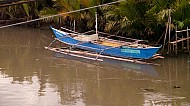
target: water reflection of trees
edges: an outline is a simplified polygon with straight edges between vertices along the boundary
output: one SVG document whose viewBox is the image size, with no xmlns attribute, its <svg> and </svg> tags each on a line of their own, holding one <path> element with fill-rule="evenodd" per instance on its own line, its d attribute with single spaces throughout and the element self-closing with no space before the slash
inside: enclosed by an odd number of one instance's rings
<svg viewBox="0 0 190 106">
<path fill-rule="evenodd" d="M 31 78 L 33 75 L 33 70 L 35 70 L 39 68 L 38 60 L 42 54 L 41 55 L 41 50 L 43 43 L 43 39 L 44 41 L 42 34 L 40 35 L 40 32 L 38 29 L 32 29 L 22 28 L 16 27 L 18 28 L 10 28 L 1 30 L 0 42 L 0 46 L 1 66 L 3 69 L 5 66 L 6 70 L 6 74 L 7 74 L 11 77 L 13 77 L 13 83 L 15 83 L 15 81 L 21 83 L 26 80 L 32 83 L 32 79 Z M 39 61 L 43 61 L 43 58 L 42 60 Z M 39 35 L 41 36 L 37 36 L 39 37 L 36 36 Z"/>
<path fill-rule="evenodd" d="M 177 58 L 173 57 L 167 57 L 163 60 L 160 62 L 162 62 L 162 66 L 157 69 L 161 71 L 159 73 L 161 77 L 161 80 L 155 81 L 155 82 L 157 85 L 154 92 L 146 92 L 144 93 L 145 101 L 145 105 L 174 105 L 178 106 L 183 105 L 189 105 L 190 103 L 188 102 L 189 100 L 189 87 L 190 89 L 189 82 L 189 74 L 190 68 L 189 70 L 190 63 L 189 65 L 188 60 L 189 56 L 185 55 L 179 55 Z"/>
</svg>

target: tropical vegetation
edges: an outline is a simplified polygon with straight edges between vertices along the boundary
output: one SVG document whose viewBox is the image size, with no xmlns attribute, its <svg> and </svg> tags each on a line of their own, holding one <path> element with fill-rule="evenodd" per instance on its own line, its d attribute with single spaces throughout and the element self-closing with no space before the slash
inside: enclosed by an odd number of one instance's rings
<svg viewBox="0 0 190 106">
<path fill-rule="evenodd" d="M 73 13 L 63 14 L 64 13 L 85 8 L 107 3 L 116 1 L 118 0 L 46 0 L 46 2 L 34 2 L 26 4 L 11 6 L 4 8 L 0 8 L 0 19 L 10 18 L 11 19 L 16 19 L 26 17 L 31 17 L 27 20 L 43 17 L 49 16 L 57 14 L 62 14 L 62 15 L 55 17 L 42 20 L 42 22 L 49 22 L 58 23 L 67 27 L 72 28 L 75 20 L 76 26 L 78 30 L 83 31 L 87 30 L 94 29 L 95 21 L 95 11 L 98 15 L 99 30 L 102 31 L 108 32 L 112 34 L 123 36 L 129 36 L 141 39 L 151 39 L 156 40 L 160 38 L 166 30 L 165 29 L 169 22 L 168 19 L 171 15 L 171 28 L 173 31 L 177 28 L 180 29 L 188 27 L 190 23 L 190 0 L 124 0 L 121 2 L 114 4 L 77 12 Z"/>
</svg>

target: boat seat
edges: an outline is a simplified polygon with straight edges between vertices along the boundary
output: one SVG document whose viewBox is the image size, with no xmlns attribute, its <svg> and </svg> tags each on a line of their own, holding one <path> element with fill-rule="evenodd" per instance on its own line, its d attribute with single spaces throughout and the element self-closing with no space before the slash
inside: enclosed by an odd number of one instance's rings
<svg viewBox="0 0 190 106">
<path fill-rule="evenodd" d="M 75 39 L 81 41 L 94 41 L 99 39 L 98 36 L 98 34 L 94 34 L 90 35 L 79 35 L 75 37 L 72 37 Z"/>
</svg>

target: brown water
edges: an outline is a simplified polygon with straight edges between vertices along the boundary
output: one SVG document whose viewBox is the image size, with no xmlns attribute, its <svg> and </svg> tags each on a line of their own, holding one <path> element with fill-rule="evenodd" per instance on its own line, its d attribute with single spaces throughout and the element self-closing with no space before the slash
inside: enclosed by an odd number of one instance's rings
<svg viewBox="0 0 190 106">
<path fill-rule="evenodd" d="M 190 63 L 190 58 L 186 55 L 180 55 L 177 57 L 168 57 L 164 59 L 155 61 L 155 63 L 161 64 L 162 66 L 141 65 L 107 60 L 103 62 L 99 62 L 83 60 L 60 55 L 44 49 L 45 45 L 47 47 L 53 38 L 51 30 L 34 29 L 14 27 L 12 28 L 0 29 L 0 102 L 0 106 L 69 106 L 142 106 L 189 106 L 190 104 Z"/>
</svg>

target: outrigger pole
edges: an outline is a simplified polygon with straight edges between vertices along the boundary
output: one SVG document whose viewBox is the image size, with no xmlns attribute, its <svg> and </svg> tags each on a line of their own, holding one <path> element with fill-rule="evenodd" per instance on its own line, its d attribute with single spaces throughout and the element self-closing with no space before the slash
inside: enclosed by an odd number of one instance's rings
<svg viewBox="0 0 190 106">
<path fill-rule="evenodd" d="M 95 29 L 96 27 L 96 34 L 98 34 L 98 24 L 97 26 L 98 22 L 97 17 L 97 12 L 95 12 L 96 24 Z"/>
<path fill-rule="evenodd" d="M 131 62 L 141 64 L 147 64 L 151 65 L 160 66 L 160 64 L 156 64 L 143 61 L 130 59 L 117 57 L 108 56 L 94 53 L 87 52 L 81 51 L 77 51 L 64 49 L 49 47 L 45 47 L 45 49 L 47 49 L 51 51 L 63 54 L 68 55 L 75 57 L 83 58 L 86 59 L 99 61 L 103 61 L 103 57 L 105 59 L 111 59 L 121 61 L 127 62 Z M 94 58 L 95 57 L 97 58 Z M 99 57 L 101 58 L 98 58 Z"/>
<path fill-rule="evenodd" d="M 108 3 L 95 6 L 90 7 L 77 10 L 75 10 L 67 12 L 54 15 L 40 18 L 26 21 L 18 23 L 8 25 L 2 26 L 1 25 L 0 29 L 14 26 L 23 24 L 37 21 L 49 18 L 51 18 L 62 15 L 73 13 L 82 11 L 94 8 L 105 6 L 118 3 L 126 0 L 119 0 L 117 1 Z"/>
</svg>

